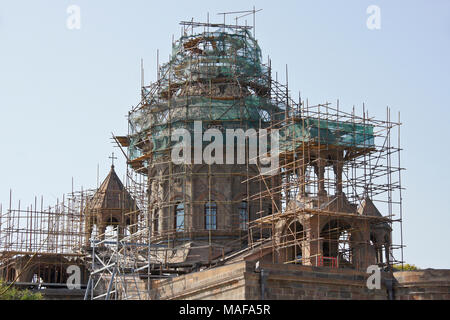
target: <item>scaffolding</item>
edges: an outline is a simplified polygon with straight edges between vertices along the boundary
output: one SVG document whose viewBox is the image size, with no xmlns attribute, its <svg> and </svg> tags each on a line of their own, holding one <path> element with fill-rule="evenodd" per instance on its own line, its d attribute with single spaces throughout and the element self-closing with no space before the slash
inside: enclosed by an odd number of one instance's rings
<svg viewBox="0 0 450 320">
<path fill-rule="evenodd" d="M 16 208 L 13 207 L 13 198 L 11 190 L 8 209 L 4 211 L 0 209 L 0 263 L 1 277 L 9 283 L 19 283 L 39 286 L 52 287 L 65 286 L 67 278 L 67 266 L 72 265 L 82 265 L 84 260 L 82 249 L 84 238 L 84 216 L 83 209 L 85 204 L 92 195 L 93 190 L 87 190 L 80 192 L 73 192 L 57 200 L 54 206 L 44 207 L 44 199 L 35 197 L 35 202 L 24 208 L 19 200 Z"/>
<path fill-rule="evenodd" d="M 361 270 L 374 263 L 389 271 L 393 263 L 403 262 L 403 238 L 398 245 L 392 244 L 391 234 L 394 223 L 402 224 L 400 148 L 400 120 L 393 122 L 388 108 L 386 120 L 376 120 L 364 109 L 361 116 L 340 110 L 339 102 L 334 107 L 329 103 L 311 106 L 300 98 L 296 102 L 291 96 L 289 85 L 278 82 L 278 73 L 273 79 L 270 59 L 264 64 L 259 46 L 251 33 L 253 27 L 234 25 L 190 22 L 182 22 L 182 36 L 173 45 L 173 51 L 168 63 L 158 68 L 157 82 L 142 87 L 142 100 L 128 115 L 129 131 L 127 136 L 114 136 L 115 141 L 122 150 L 133 173 L 145 177 L 147 182 L 143 196 L 149 205 L 143 213 L 148 221 L 146 227 L 135 234 L 134 243 L 150 239 L 151 246 L 158 245 L 165 258 L 151 252 L 157 249 L 141 247 L 134 252 L 144 258 L 149 251 L 147 263 L 148 280 L 157 268 L 164 270 L 159 276 L 172 276 L 217 266 L 257 248 L 262 258 L 270 247 L 270 257 L 273 263 L 290 263 Z M 227 129 L 262 130 L 279 133 L 280 166 L 269 176 L 262 173 L 260 165 L 249 164 L 249 153 L 244 165 L 234 165 L 231 170 L 222 164 L 203 164 L 200 171 L 198 163 L 174 165 L 171 158 L 175 143 L 171 138 L 174 131 L 181 128 L 188 130 L 192 138 L 198 132 L 213 128 L 223 132 Z M 228 177 L 237 177 L 245 190 L 240 197 L 229 197 L 219 201 L 215 186 L 230 184 Z M 221 207 L 231 222 L 209 226 L 212 202 L 216 211 Z M 203 241 L 196 246 L 208 251 L 188 260 L 190 242 Z M 202 195 L 197 195 L 198 181 L 204 182 Z M 195 127 L 195 121 L 202 121 L 202 128 Z M 178 253 L 167 259 L 170 251 Z M 400 249 L 400 257 L 396 258 L 396 249 Z M 151 284 L 147 283 L 149 293 Z"/>
<path fill-rule="evenodd" d="M 272 201 L 272 213 L 262 212 L 259 218 L 250 222 L 249 233 L 250 247 L 271 248 L 273 262 L 301 264 L 318 266 L 345 267 L 362 270 L 373 263 L 389 271 L 393 264 L 403 263 L 403 240 L 401 235 L 400 244 L 392 244 L 391 234 L 394 222 L 398 224 L 401 232 L 402 212 L 400 150 L 400 119 L 396 122 L 391 120 L 390 108 L 386 110 L 386 120 L 376 120 L 363 109 L 362 116 L 340 110 L 339 100 L 334 108 L 330 103 L 311 106 L 307 101 L 285 110 L 283 120 L 272 122 L 271 129 L 280 131 L 280 166 L 271 178 L 282 182 L 271 188 L 266 185 L 267 176 L 257 174 L 249 179 L 263 182 L 264 188 L 250 196 L 252 200 L 260 201 L 268 199 Z M 399 256 L 393 253 L 400 248 Z"/>
<path fill-rule="evenodd" d="M 171 139 L 173 132 L 180 128 L 188 130 L 193 137 L 197 131 L 204 131 L 211 128 L 223 131 L 229 129 L 240 128 L 244 130 L 255 129 L 270 125 L 269 118 L 274 114 L 282 110 L 282 102 L 272 98 L 271 95 L 280 96 L 284 86 L 271 81 L 270 66 L 262 63 L 261 50 L 250 32 L 252 27 L 235 25 L 183 22 L 182 37 L 174 43 L 170 61 L 159 68 L 158 80 L 151 85 L 142 87 L 142 102 L 129 113 L 129 134 L 125 137 L 114 137 L 120 146 L 128 148 L 126 154 L 130 167 L 137 173 L 147 176 L 149 194 L 149 213 L 152 231 L 152 241 L 161 242 L 176 246 L 195 239 L 207 242 L 211 248 L 217 245 L 212 238 L 219 233 L 228 242 L 218 251 L 223 251 L 234 240 L 239 248 L 247 241 L 247 226 L 242 220 L 243 215 L 250 216 L 250 211 L 242 215 L 238 212 L 249 209 L 242 207 L 240 211 L 230 209 L 243 204 L 242 197 L 220 200 L 212 192 L 214 184 L 225 184 L 229 176 L 238 177 L 241 181 L 248 178 L 249 170 L 256 171 L 256 166 L 244 164 L 233 167 L 209 164 L 201 171 L 197 163 L 175 165 L 170 158 L 175 143 Z M 231 223 L 208 222 L 211 226 L 202 226 L 204 232 L 199 232 L 199 222 L 195 223 L 194 211 L 211 205 L 206 209 L 214 213 L 218 207 L 227 207 Z M 206 196 L 199 200 L 194 193 L 197 180 L 205 181 Z M 184 216 L 178 223 L 172 212 L 181 202 Z M 201 128 L 195 128 L 195 121 L 202 121 Z M 194 32 L 199 28 L 203 28 L 203 32 Z M 208 261 L 214 258 L 211 254 Z M 203 142 L 202 148 L 208 144 Z"/>
<path fill-rule="evenodd" d="M 173 43 L 169 61 L 158 68 L 157 80 L 148 86 L 142 85 L 141 102 L 128 113 L 128 135 L 112 137 L 128 163 L 125 185 L 108 195 L 104 187 L 75 194 L 48 210 L 36 210 L 37 204 L 25 210 L 9 210 L 0 217 L 1 265 L 7 265 L 7 260 L 19 256 L 54 254 L 81 256 L 89 273 L 85 299 L 150 299 L 152 279 L 172 277 L 217 266 L 258 251 L 260 258 L 279 263 L 362 270 L 372 263 L 390 271 L 392 264 L 403 262 L 402 209 L 400 151 L 400 120 L 392 122 L 389 108 L 384 121 L 370 117 L 364 106 L 362 115 L 343 111 L 338 102 L 334 107 L 329 103 L 311 106 L 299 96 L 297 102 L 292 98 L 288 83 L 279 83 L 277 73 L 273 78 L 270 58 L 263 64 L 261 50 L 255 38 L 255 27 L 226 24 L 224 13 L 224 24 L 181 22 L 181 37 Z M 268 174 L 263 169 L 260 155 L 255 161 L 246 147 L 244 163 L 231 165 L 220 163 L 204 163 L 195 159 L 179 164 L 173 163 L 172 154 L 178 142 L 171 139 L 178 129 L 185 129 L 193 142 L 195 135 L 208 129 L 223 133 L 227 130 L 262 131 L 279 134 L 279 151 L 269 147 L 268 156 L 279 156 L 279 165 Z M 400 244 L 393 244 L 391 234 L 396 223 L 400 226 Z M 202 140 L 199 147 L 204 150 L 211 141 Z M 112 207 L 104 206 L 105 201 L 118 204 Z M 256 14 L 255 10 L 238 14 Z"/>
<path fill-rule="evenodd" d="M 43 197 L 35 199 L 34 203 L 24 208 L 20 200 L 15 209 L 11 190 L 8 209 L 4 211 L 0 205 L 0 277 L 11 285 L 18 285 L 37 288 L 66 288 L 71 271 L 68 267 L 75 266 L 80 268 L 80 288 L 84 289 L 92 271 L 93 259 L 92 244 L 99 243 L 109 243 L 118 237 L 122 238 L 143 229 L 145 225 L 140 212 L 146 208 L 146 204 L 141 196 L 142 192 L 143 181 L 133 180 L 136 176 L 131 175 L 127 177 L 125 187 L 112 170 L 102 185 L 96 189 L 73 191 L 57 200 L 54 206 L 45 207 Z M 102 245 L 97 245 L 97 250 L 105 251 Z M 112 188 L 108 187 L 111 182 Z"/>
</svg>

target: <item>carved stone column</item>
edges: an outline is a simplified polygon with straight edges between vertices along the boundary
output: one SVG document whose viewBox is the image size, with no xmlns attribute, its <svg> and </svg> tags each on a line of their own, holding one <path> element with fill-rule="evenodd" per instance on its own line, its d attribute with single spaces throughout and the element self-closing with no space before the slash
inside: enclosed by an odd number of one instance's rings
<svg viewBox="0 0 450 320">
<path fill-rule="evenodd" d="M 314 166 L 315 173 L 317 177 L 318 181 L 318 196 L 326 196 L 327 194 L 326 190 L 325 189 L 325 170 L 326 160 L 319 158 Z"/>
<path fill-rule="evenodd" d="M 336 195 L 340 195 L 343 193 L 342 186 L 343 163 L 343 159 L 342 152 L 339 152 L 337 159 L 334 165 L 333 164 L 333 168 L 335 176 L 335 183 Z"/>
</svg>

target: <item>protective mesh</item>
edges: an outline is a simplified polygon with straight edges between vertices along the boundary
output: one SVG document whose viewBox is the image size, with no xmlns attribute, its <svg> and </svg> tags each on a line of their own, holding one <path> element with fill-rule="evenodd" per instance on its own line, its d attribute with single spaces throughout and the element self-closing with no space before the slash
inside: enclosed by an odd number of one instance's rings
<svg viewBox="0 0 450 320">
<path fill-rule="evenodd" d="M 143 107 L 131 113 L 129 117 L 130 135 L 129 158 L 133 160 L 140 157 L 146 152 L 152 152 L 154 160 L 172 147 L 171 134 L 176 128 L 186 128 L 193 134 L 193 121 L 216 123 L 220 122 L 222 128 L 257 128 L 267 126 L 272 116 L 284 108 L 273 102 L 269 95 L 270 90 L 269 71 L 262 63 L 261 49 L 247 30 L 228 30 L 220 29 L 216 31 L 181 37 L 173 46 L 172 56 L 169 62 L 163 65 L 160 70 L 161 78 L 157 85 L 143 89 L 144 100 Z M 148 141 L 145 152 L 143 150 L 143 141 Z"/>
<path fill-rule="evenodd" d="M 183 36 L 173 45 L 171 61 L 161 68 L 161 74 L 166 75 L 163 79 L 163 86 L 168 86 L 170 74 L 170 82 L 187 81 L 196 81 L 225 78 L 236 78 L 241 81 L 247 81 L 249 77 L 253 77 L 256 82 L 262 86 L 269 86 L 269 78 L 262 75 L 267 75 L 268 70 L 261 62 L 262 55 L 261 50 L 256 41 L 251 35 L 248 30 L 233 30 L 234 33 L 230 33 L 223 29 L 220 29 L 214 32 L 205 33 L 200 35 Z"/>
<path fill-rule="evenodd" d="M 368 125 L 345 122 L 325 120 L 320 120 L 313 118 L 306 118 L 296 123 L 288 125 L 280 131 L 280 151 L 290 151 L 294 148 L 300 147 L 302 143 L 313 143 L 317 144 L 351 148 L 369 148 L 375 146 L 373 125 Z"/>
<path fill-rule="evenodd" d="M 171 142 L 171 134 L 175 129 L 182 128 L 189 130 L 193 138 L 193 121 L 203 121 L 204 131 L 211 125 L 219 126 L 223 129 L 255 129 L 268 127 L 273 119 L 280 120 L 285 109 L 284 103 L 273 89 L 269 70 L 262 62 L 261 51 L 256 41 L 247 30 L 228 30 L 220 29 L 216 31 L 182 37 L 173 45 L 172 58 L 160 68 L 160 81 L 149 87 L 143 88 L 143 100 L 142 107 L 130 113 L 129 158 L 133 160 L 151 152 L 154 160 L 165 154 L 176 142 Z M 284 127 L 280 134 L 280 147 L 281 151 L 297 148 L 303 143 L 316 143 L 348 147 L 369 147 L 374 145 L 373 127 L 345 122 L 320 120 L 312 118 L 307 118 Z"/>
</svg>

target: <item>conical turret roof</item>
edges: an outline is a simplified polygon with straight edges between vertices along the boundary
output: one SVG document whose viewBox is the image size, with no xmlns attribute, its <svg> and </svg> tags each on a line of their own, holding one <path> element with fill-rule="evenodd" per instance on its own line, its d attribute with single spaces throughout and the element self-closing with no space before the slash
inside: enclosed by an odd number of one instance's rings
<svg viewBox="0 0 450 320">
<path fill-rule="evenodd" d="M 90 208 L 94 210 L 111 209 L 119 209 L 123 210 L 127 212 L 138 210 L 137 206 L 135 201 L 129 193 L 117 175 L 114 169 L 114 165 L 112 165 L 110 171 L 108 175 L 102 183 L 94 195 L 92 199 Z"/>
</svg>

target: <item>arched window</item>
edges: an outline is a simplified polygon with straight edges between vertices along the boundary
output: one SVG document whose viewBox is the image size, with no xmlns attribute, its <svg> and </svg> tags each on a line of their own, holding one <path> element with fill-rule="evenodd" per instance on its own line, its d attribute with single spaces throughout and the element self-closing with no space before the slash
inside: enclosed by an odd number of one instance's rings
<svg viewBox="0 0 450 320">
<path fill-rule="evenodd" d="M 353 268 L 353 255 L 351 227 L 347 222 L 340 220 L 332 220 L 325 225 L 322 229 L 320 236 L 322 239 L 322 261 L 320 261 L 321 265 L 324 266 L 346 267 Z"/>
<path fill-rule="evenodd" d="M 184 222 L 185 218 L 184 213 L 184 203 L 180 203 L 176 206 L 175 213 L 175 230 L 178 232 L 183 231 L 185 230 L 185 226 Z"/>
<path fill-rule="evenodd" d="M 216 230 L 217 228 L 217 206 L 215 202 L 210 202 L 205 204 L 205 229 L 208 230 Z"/>
<path fill-rule="evenodd" d="M 246 201 L 242 201 L 239 208 L 239 219 L 240 229 L 243 230 L 247 230 L 248 228 L 248 204 Z"/>
</svg>

